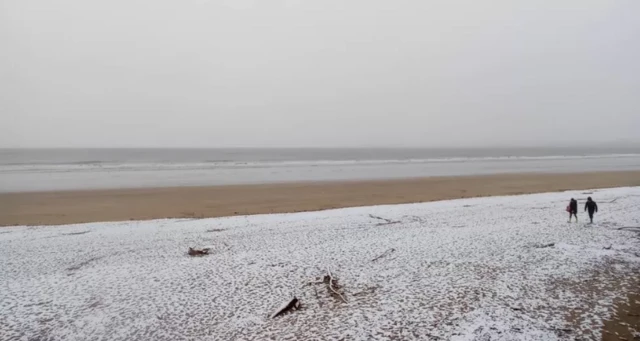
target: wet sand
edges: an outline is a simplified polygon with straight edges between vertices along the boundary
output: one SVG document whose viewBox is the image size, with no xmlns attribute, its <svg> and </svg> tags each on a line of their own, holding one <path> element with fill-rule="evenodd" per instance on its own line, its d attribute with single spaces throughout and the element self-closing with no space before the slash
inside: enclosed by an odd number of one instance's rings
<svg viewBox="0 0 640 341">
<path fill-rule="evenodd" d="M 602 341 L 634 340 L 640 340 L 640 273 L 634 277 L 635 285 L 631 288 L 627 288 L 627 298 L 618 300 L 614 304 L 614 310 L 611 318 L 605 321 L 602 333 Z M 598 293 L 597 288 L 593 292 Z"/>
<path fill-rule="evenodd" d="M 373 181 L 293 183 L 254 185 L 103 190 L 9 193 L 0 193 L 0 226 L 23 225 L 53 225 L 105 221 L 139 220 L 165 218 L 196 218 L 273 213 L 284 213 L 370 205 L 410 203 L 484 196 L 511 195 L 570 190 L 604 188 L 628 186 L 640 186 L 640 171 L 603 172 L 572 174 L 513 174 L 482 176 L 436 177 L 413 179 Z"/>
</svg>

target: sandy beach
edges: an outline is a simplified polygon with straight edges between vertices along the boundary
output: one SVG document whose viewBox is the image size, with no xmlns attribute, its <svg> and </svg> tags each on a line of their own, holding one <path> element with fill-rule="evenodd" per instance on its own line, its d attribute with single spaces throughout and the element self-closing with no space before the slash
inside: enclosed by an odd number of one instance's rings
<svg viewBox="0 0 640 341">
<path fill-rule="evenodd" d="M 475 198 L 403 205 L 373 206 L 280 215 L 260 215 L 205 219 L 176 219 L 78 224 L 55 227 L 4 227 L 0 232 L 0 276 L 6 283 L 0 291 L 0 334 L 3 340 L 37 339 L 78 341 L 104 339 L 118 341 L 171 340 L 449 340 L 454 341 L 517 340 L 573 341 L 578 340 L 635 340 L 640 334 L 638 303 L 640 247 L 637 208 L 640 204 L 640 186 L 509 196 Z M 584 213 L 579 213 L 580 221 L 568 223 L 562 209 L 568 197 L 582 198 L 588 195 L 598 198 L 600 209 L 593 225 L 586 222 Z M 275 316 L 294 296 L 301 302 L 300 309 Z M 189 257 L 188 247 L 209 250 L 207 255 Z M 334 278 L 330 287 L 324 275 Z"/>
<path fill-rule="evenodd" d="M 570 190 L 604 188 L 628 186 L 640 186 L 640 171 L 600 172 L 574 174 L 519 174 L 453 177 L 435 177 L 415 179 L 371 181 L 333 182 L 316 182 L 277 184 L 135 189 L 8 193 L 0 193 L 0 226 L 23 225 L 54 225 L 106 221 L 140 220 L 164 218 L 196 218 L 309 211 L 348 207 L 424 202 L 460 198 L 537 193 Z"/>
</svg>

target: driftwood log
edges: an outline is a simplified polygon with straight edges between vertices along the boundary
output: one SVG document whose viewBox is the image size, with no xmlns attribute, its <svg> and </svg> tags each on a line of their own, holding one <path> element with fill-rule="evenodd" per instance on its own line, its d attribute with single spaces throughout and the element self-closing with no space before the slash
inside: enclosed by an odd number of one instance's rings
<svg viewBox="0 0 640 341">
<path fill-rule="evenodd" d="M 393 220 L 370 214 L 369 215 L 370 218 L 380 220 L 385 222 L 378 223 L 376 226 L 381 226 L 395 224 L 400 223 L 400 221 L 393 221 Z"/>
<path fill-rule="evenodd" d="M 330 270 L 331 269 L 327 269 L 327 274 L 324 278 L 324 282 L 326 283 L 329 290 L 331 292 L 336 296 L 340 298 L 343 302 L 347 303 L 347 301 L 343 295 L 339 292 L 340 287 L 337 282 L 337 280 L 333 275 Z"/>
<path fill-rule="evenodd" d="M 299 309 L 300 307 L 300 301 L 295 297 L 292 298 L 292 299 L 284 304 L 276 311 L 271 315 L 271 318 L 274 318 Z"/>
<path fill-rule="evenodd" d="M 210 249 L 206 248 L 202 249 L 195 249 L 189 246 L 188 255 L 193 256 L 201 256 L 208 255 Z"/>
<path fill-rule="evenodd" d="M 380 259 L 394 252 L 395 252 L 395 248 L 391 248 L 383 253 L 372 260 L 372 262 L 375 262 Z"/>
</svg>

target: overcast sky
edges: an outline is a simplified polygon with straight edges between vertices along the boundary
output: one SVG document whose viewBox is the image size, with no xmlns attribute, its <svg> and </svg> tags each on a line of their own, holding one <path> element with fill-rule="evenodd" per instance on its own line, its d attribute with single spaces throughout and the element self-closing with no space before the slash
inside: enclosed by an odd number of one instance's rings
<svg viewBox="0 0 640 341">
<path fill-rule="evenodd" d="M 432 146 L 539 145 L 640 140 L 640 0 L 444 1 L 408 0 L 254 0 L 0 0 L 0 147 L 110 147 L 351 146 Z"/>
</svg>

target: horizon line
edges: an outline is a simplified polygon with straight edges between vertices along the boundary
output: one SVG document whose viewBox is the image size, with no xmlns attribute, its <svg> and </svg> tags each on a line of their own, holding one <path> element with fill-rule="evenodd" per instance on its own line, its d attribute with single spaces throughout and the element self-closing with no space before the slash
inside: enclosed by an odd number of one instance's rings
<svg viewBox="0 0 640 341">
<path fill-rule="evenodd" d="M 260 149 L 264 150 L 275 149 L 310 149 L 308 150 L 319 149 L 500 149 L 523 148 L 610 148 L 640 148 L 640 142 L 611 142 L 607 143 L 595 143 L 543 145 L 496 145 L 452 146 L 267 146 L 221 146 L 217 147 L 213 146 L 42 146 L 0 146 L 0 150 L 30 150 L 81 149 L 170 149 L 176 150 L 185 149 Z"/>
</svg>

